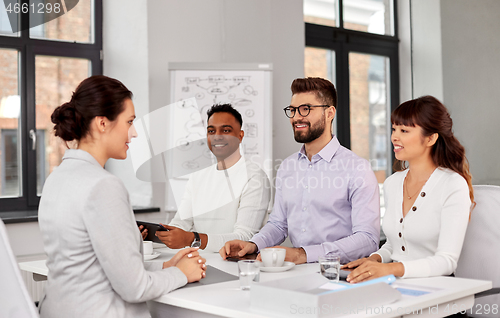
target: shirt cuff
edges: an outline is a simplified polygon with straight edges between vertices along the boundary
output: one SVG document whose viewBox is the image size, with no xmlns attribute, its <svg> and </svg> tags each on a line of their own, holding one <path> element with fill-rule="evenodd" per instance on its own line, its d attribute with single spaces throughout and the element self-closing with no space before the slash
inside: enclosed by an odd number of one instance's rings
<svg viewBox="0 0 500 318">
<path fill-rule="evenodd" d="M 404 273 L 402 277 L 403 278 L 405 278 L 412 277 L 411 268 L 409 267 L 412 267 L 407 265 L 409 264 L 404 261 L 399 262 L 403 265 L 404 269 Z"/>
<path fill-rule="evenodd" d="M 373 254 L 372 252 L 369 256 L 369 257 L 373 255 L 379 255 L 381 259 L 381 263 L 386 263 L 388 262 L 384 261 L 384 257 L 381 253 L 375 252 Z"/>
<path fill-rule="evenodd" d="M 164 270 L 169 272 L 169 274 L 171 274 L 174 279 L 172 284 L 173 286 L 172 290 L 179 288 L 187 284 L 188 282 L 186 275 L 178 268 L 176 266 L 172 266 L 165 269 Z"/>
<path fill-rule="evenodd" d="M 324 255 L 324 253 L 323 249 L 321 245 L 314 245 L 310 246 L 302 246 L 302 247 L 306 253 L 307 261 L 307 263 L 311 263 L 318 262 L 318 259 L 319 257 Z"/>
<path fill-rule="evenodd" d="M 163 269 L 163 261 L 153 261 L 151 262 L 144 262 L 144 266 L 147 271 L 158 271 Z"/>
<path fill-rule="evenodd" d="M 263 238 L 259 236 L 255 237 L 255 236 L 249 241 L 251 242 L 255 244 L 256 244 L 257 248 L 257 253 L 261 250 L 267 247 L 268 247 L 265 243 L 264 238 Z"/>
</svg>

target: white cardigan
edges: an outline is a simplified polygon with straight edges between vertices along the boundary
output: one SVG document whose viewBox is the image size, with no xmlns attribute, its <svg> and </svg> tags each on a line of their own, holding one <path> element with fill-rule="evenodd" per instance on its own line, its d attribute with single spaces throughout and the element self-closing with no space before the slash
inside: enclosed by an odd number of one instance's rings
<svg viewBox="0 0 500 318">
<path fill-rule="evenodd" d="M 82 150 L 67 150 L 60 165 L 50 175 L 45 183 L 39 207 L 39 224 L 47 257 L 48 279 L 45 296 L 40 305 L 41 317 L 62 317 L 66 318 L 93 317 L 150 317 L 146 302 L 164 294 L 187 283 L 187 278 L 178 268 L 172 267 L 162 270 L 162 262 L 144 263 L 142 252 L 142 238 L 137 227 L 127 191 L 120 179 L 103 169 L 90 154 Z"/>
<path fill-rule="evenodd" d="M 403 184 L 408 170 L 395 173 L 384 182 L 384 192 L 386 211 L 383 220 L 383 229 L 388 241 L 375 253 L 380 255 L 384 263 L 393 261 L 400 262 L 404 265 L 405 272 L 403 277 L 426 277 L 452 274 L 455 271 L 460 254 L 469 218 L 471 203 L 469 195 L 469 190 L 466 180 L 458 174 L 448 169 L 437 168 L 427 181 L 407 215 L 403 219 Z"/>
</svg>

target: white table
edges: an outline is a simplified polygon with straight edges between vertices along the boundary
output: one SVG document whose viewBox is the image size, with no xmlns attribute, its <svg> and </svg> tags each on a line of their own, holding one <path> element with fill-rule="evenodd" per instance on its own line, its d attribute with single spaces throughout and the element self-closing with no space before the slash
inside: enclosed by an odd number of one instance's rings
<svg viewBox="0 0 500 318">
<path fill-rule="evenodd" d="M 239 290 L 239 280 L 216 284 L 179 289 L 147 303 L 153 317 L 291 317 L 300 315 L 291 311 L 278 315 L 260 311 L 250 306 L 250 292 Z M 474 294 L 490 289 L 493 284 L 489 281 L 485 281 L 448 277 L 433 277 L 420 279 L 401 279 L 397 282 L 427 288 L 433 288 L 438 289 L 429 294 L 416 297 L 406 296 L 393 304 L 381 306 L 377 308 L 361 308 L 345 313 L 344 317 L 410 317 L 418 314 L 418 317 L 443 317 L 472 307 L 474 303 Z M 262 282 L 289 277 L 311 274 L 319 271 L 318 264 L 299 264 L 289 271 L 278 273 L 261 272 L 260 281 Z M 223 261 L 217 253 L 200 252 L 207 260 L 207 264 L 233 275 L 237 275 L 237 263 Z M 48 271 L 44 261 L 19 263 L 20 269 L 39 275 L 46 276 Z M 163 254 L 153 261 L 164 261 L 169 259 L 177 250 L 163 249 L 155 249 Z"/>
</svg>

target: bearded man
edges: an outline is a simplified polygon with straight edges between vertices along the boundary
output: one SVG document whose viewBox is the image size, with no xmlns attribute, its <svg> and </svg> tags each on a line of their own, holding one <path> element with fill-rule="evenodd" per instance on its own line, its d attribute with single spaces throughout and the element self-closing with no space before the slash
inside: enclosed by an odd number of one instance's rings
<svg viewBox="0 0 500 318">
<path fill-rule="evenodd" d="M 289 236 L 294 248 L 287 248 L 285 260 L 299 264 L 308 262 L 317 262 L 320 256 L 335 254 L 339 256 L 342 264 L 369 255 L 378 249 L 380 233 L 379 190 L 377 180 L 367 160 L 361 158 L 345 147 L 341 146 L 336 136 L 332 134 L 332 122 L 336 114 L 337 98 L 335 87 L 330 81 L 320 78 L 300 78 L 294 80 L 291 86 L 292 93 L 291 104 L 283 109 L 292 126 L 295 140 L 303 145 L 300 151 L 291 155 L 283 161 L 277 173 L 275 198 L 273 210 L 266 225 L 248 241 L 235 240 L 227 242 L 219 252 L 224 259 L 258 252 L 267 247 L 273 247 L 280 244 Z"/>
</svg>

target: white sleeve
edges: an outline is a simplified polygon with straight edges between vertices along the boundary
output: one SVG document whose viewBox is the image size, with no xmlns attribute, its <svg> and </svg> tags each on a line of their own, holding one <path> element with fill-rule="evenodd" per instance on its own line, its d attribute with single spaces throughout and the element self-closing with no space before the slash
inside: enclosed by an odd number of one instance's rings
<svg viewBox="0 0 500 318">
<path fill-rule="evenodd" d="M 193 213 L 192 208 L 193 179 L 194 178 L 190 177 L 187 183 L 183 196 L 182 200 L 174 217 L 168 225 L 176 227 L 181 229 L 185 231 L 193 231 Z"/>
<path fill-rule="evenodd" d="M 187 283 L 187 278 L 178 268 L 173 267 L 163 270 L 147 271 L 140 250 L 141 239 L 137 232 L 137 227 L 126 189 L 117 177 L 108 177 L 98 182 L 90 192 L 85 209 L 86 213 L 83 214 L 83 219 L 95 253 L 97 258 L 113 288 L 125 301 L 133 303 L 142 302 L 156 298 Z M 147 266 L 158 270 L 158 264 L 152 264 Z"/>
<path fill-rule="evenodd" d="M 387 242 L 377 251 L 371 254 L 370 256 L 374 254 L 378 254 L 381 258 L 381 262 L 384 263 L 388 263 L 392 261 L 391 254 L 392 256 L 392 246 L 389 241 L 385 241 Z"/>
<path fill-rule="evenodd" d="M 247 241 L 261 229 L 263 220 L 266 214 L 269 203 L 271 191 L 270 183 L 268 177 L 260 168 L 258 172 L 254 172 L 243 189 L 237 212 L 237 218 L 235 223 L 233 232 L 220 234 L 208 234 L 208 242 L 205 250 L 209 251 L 218 252 L 224 245 L 228 241 L 237 239 Z"/>
<path fill-rule="evenodd" d="M 383 263 L 387 263 L 392 262 L 392 258 L 393 248 L 391 243 L 389 239 L 386 234 L 386 243 L 377 251 L 371 254 L 370 256 L 374 254 L 378 254 L 381 258 L 381 262 Z M 388 215 L 390 213 L 387 213 L 389 199 L 388 197 L 390 193 L 399 193 L 393 189 L 392 188 L 390 183 L 386 181 L 383 186 L 384 192 L 384 200 L 386 207 L 386 214 L 384 215 Z"/>
</svg>

